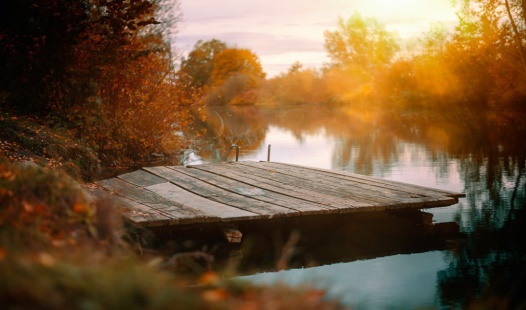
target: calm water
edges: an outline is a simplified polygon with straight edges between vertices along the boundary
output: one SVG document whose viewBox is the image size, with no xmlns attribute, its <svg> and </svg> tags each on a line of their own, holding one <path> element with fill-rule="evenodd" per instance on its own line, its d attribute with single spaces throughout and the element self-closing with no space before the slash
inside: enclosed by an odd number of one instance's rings
<svg viewBox="0 0 526 310">
<path fill-rule="evenodd" d="M 293 284 L 308 284 L 327 289 L 330 296 L 338 297 L 346 304 L 359 309 L 406 308 L 446 308 L 473 305 L 476 298 L 486 305 L 495 300 L 507 300 L 512 308 L 516 307 L 513 293 L 524 291 L 526 254 L 526 193 L 524 128 L 493 117 L 487 122 L 476 116 L 460 113 L 458 117 L 422 115 L 412 121 L 395 118 L 375 119 L 348 114 L 341 110 L 309 106 L 276 108 L 236 107 L 209 109 L 199 137 L 195 137 L 200 146 L 195 152 L 187 154 L 186 164 L 233 160 L 234 152 L 228 153 L 229 146 L 234 143 L 240 146 L 240 160 L 266 160 L 269 143 L 271 147 L 271 160 L 276 161 L 351 172 L 466 193 L 459 203 L 448 207 L 424 210 L 432 214 L 434 223 L 456 222 L 464 236 L 451 240 L 422 239 L 418 224 L 410 224 L 391 217 L 379 219 L 338 219 L 338 232 L 330 236 L 331 224 L 318 229 L 329 230 L 324 238 L 337 241 L 306 242 L 307 237 L 316 241 L 316 237 L 303 232 L 304 243 L 298 242 L 297 258 L 292 258 L 287 271 L 271 272 L 273 268 L 253 259 L 249 262 L 259 273 L 242 278 L 259 283 L 274 283 L 278 281 Z M 264 256 L 265 243 L 254 237 L 250 249 L 257 249 L 258 257 Z M 366 239 L 368 244 L 358 244 L 357 237 Z M 293 230 L 294 223 L 284 223 Z M 362 224 L 366 226 L 361 231 L 357 227 Z M 250 257 L 245 248 L 245 260 Z M 314 221 L 307 226 L 319 225 Z M 375 226 L 396 227 L 387 229 Z"/>
</svg>

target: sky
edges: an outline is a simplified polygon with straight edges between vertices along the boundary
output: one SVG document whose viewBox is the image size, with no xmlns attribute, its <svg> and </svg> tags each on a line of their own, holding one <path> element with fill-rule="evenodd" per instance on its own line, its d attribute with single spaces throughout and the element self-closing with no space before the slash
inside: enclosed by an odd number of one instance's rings
<svg viewBox="0 0 526 310">
<path fill-rule="evenodd" d="M 180 0 L 183 17 L 174 45 L 182 55 L 187 54 L 198 40 L 218 39 L 239 48 L 248 48 L 259 57 L 268 78 L 287 70 L 297 60 L 306 67 L 319 68 L 329 60 L 324 46 L 324 31 L 335 31 L 339 16 L 346 20 L 357 11 L 365 17 L 375 17 L 391 31 L 396 31 L 402 39 L 407 40 L 417 37 L 429 29 L 431 23 L 442 22 L 447 26 L 453 26 L 457 19 L 449 0 L 262 0 Z"/>
</svg>

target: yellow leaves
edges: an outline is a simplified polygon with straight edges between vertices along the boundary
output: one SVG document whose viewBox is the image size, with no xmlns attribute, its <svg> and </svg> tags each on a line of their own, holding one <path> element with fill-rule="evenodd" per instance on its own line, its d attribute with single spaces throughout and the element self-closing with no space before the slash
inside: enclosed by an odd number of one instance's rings
<svg viewBox="0 0 526 310">
<path fill-rule="evenodd" d="M 386 30 L 386 27 L 374 18 L 363 17 L 358 13 L 356 13 L 346 20 L 339 18 L 338 29 L 335 31 L 325 31 L 325 46 L 331 59 L 333 65 L 357 64 L 358 65 L 373 68 L 378 65 L 388 64 L 395 55 L 399 48 L 396 34 Z"/>
<path fill-rule="evenodd" d="M 248 49 L 229 48 L 224 50 L 214 57 L 213 64 L 214 64 L 211 76 L 212 84 L 217 86 L 222 84 L 231 76 L 237 74 L 243 74 L 250 78 L 250 82 L 255 82 L 255 80 L 264 78 L 266 74 L 263 71 L 258 57 Z"/>
</svg>

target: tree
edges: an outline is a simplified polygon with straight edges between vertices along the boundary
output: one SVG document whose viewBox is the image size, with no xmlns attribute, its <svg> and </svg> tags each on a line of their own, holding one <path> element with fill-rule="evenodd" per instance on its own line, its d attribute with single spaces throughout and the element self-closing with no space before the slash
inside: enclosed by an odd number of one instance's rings
<svg viewBox="0 0 526 310">
<path fill-rule="evenodd" d="M 256 86 L 258 82 L 264 79 L 265 75 L 260 64 L 258 57 L 248 49 L 228 48 L 215 56 L 213 60 L 212 67 L 213 67 L 210 78 L 210 87 L 204 97 L 204 101 L 210 104 L 243 104 L 254 103 L 257 99 Z"/>
<path fill-rule="evenodd" d="M 447 53 L 450 59 L 457 59 L 451 62 L 461 79 L 466 81 L 466 88 L 473 94 L 477 101 L 501 105 L 506 102 L 518 106 L 523 104 L 526 93 L 526 72 L 524 46 L 526 38 L 524 34 L 526 28 L 523 1 L 475 0 L 464 0 L 458 2 L 460 22 L 449 45 Z M 483 98 L 478 94 L 484 94 Z"/>
<path fill-rule="evenodd" d="M 509 19 L 510 24 L 513 30 L 514 36 L 515 41 L 517 46 L 519 57 L 523 70 L 526 71 L 526 59 L 525 52 L 523 44 L 523 36 L 521 33 L 515 20 L 516 18 L 512 12 L 512 9 L 508 0 L 505 0 L 504 3 L 506 8 L 506 12 Z M 524 10 L 525 6 L 524 2 L 525 1 L 521 0 L 521 5 L 522 10 Z M 519 13 L 517 17 L 526 16 L 526 12 L 523 11 L 521 16 Z M 526 19 L 522 20 L 523 26 Z M 521 28 L 524 30 L 524 27 Z"/>
<path fill-rule="evenodd" d="M 460 14 L 465 18 L 475 22 L 482 27 L 482 33 L 486 33 L 489 28 L 494 28 L 499 29 L 501 39 L 507 43 L 514 42 L 511 44 L 516 50 L 517 58 L 523 70 L 526 71 L 526 53 L 524 45 L 526 38 L 524 34 L 526 30 L 526 2 L 523 0 L 461 0 L 460 3 Z"/>
<path fill-rule="evenodd" d="M 2 1 L 0 12 L 0 38 L 2 45 L 0 52 L 0 67 L 4 68 L 7 74 L 3 77 L 9 96 L 8 103 L 21 111 L 43 115 L 59 110 L 59 114 L 65 115 L 65 109 L 75 105 L 83 105 L 85 96 L 94 95 L 97 91 L 94 87 L 98 74 L 107 67 L 123 61 L 130 61 L 135 56 L 129 47 L 142 30 L 148 26 L 159 23 L 155 20 L 155 12 L 157 1 L 149 0 L 126 1 L 122 0 L 109 1 L 105 0 L 53 0 L 47 1 L 31 0 L 21 1 Z"/>
<path fill-rule="evenodd" d="M 227 44 L 219 40 L 214 39 L 207 41 L 200 40 L 195 44 L 193 49 L 186 58 L 182 59 L 178 75 L 181 80 L 181 84 L 189 88 L 196 88 L 200 90 L 211 83 L 211 76 L 213 68 L 213 61 L 216 56 L 217 55 L 227 48 Z"/>
<path fill-rule="evenodd" d="M 346 22 L 340 17 L 338 21 L 338 29 L 334 31 L 325 31 L 325 46 L 331 59 L 331 65 L 335 66 L 348 65 L 360 65 L 369 68 L 389 64 L 399 49 L 397 42 L 396 35 L 386 30 L 384 25 L 379 22 L 374 18 L 364 18 L 359 13 L 355 13 Z"/>
<path fill-rule="evenodd" d="M 103 164 L 128 161 L 147 160 L 152 152 L 166 151 L 166 141 L 174 137 L 172 130 L 184 125 L 186 114 L 182 107 L 193 100 L 180 86 L 173 67 L 169 41 L 161 23 L 174 27 L 177 23 L 177 0 L 23 0 L 19 1 L 2 1 L 0 11 L 0 66 L 7 74 L 0 75 L 2 91 L 7 93 L 6 104 L 23 112 L 43 116 L 56 125 L 71 129 L 78 139 L 98 152 Z"/>
<path fill-rule="evenodd" d="M 430 57 L 441 56 L 445 54 L 450 38 L 450 34 L 447 29 L 445 25 L 441 23 L 436 23 L 431 25 L 430 29 L 419 41 L 423 49 L 423 55 Z"/>
<path fill-rule="evenodd" d="M 86 55 L 86 61 L 82 61 L 77 64 L 79 71 L 89 76 L 89 86 L 93 91 L 90 97 L 84 97 L 85 104 L 77 108 L 74 113 L 69 113 L 69 118 L 78 118 L 83 134 L 82 138 L 103 155 L 103 162 L 148 161 L 152 153 L 176 151 L 177 138 L 172 132 L 185 126 L 189 115 L 184 107 L 194 102 L 194 98 L 181 86 L 175 74 L 169 42 L 162 27 L 157 26 L 156 16 L 158 1 L 151 1 L 150 5 L 136 6 L 139 2 L 120 1 L 125 6 L 119 11 L 126 15 L 123 20 L 135 16 L 132 24 L 128 23 L 120 29 L 114 21 L 115 32 L 122 28 L 124 38 L 115 38 L 114 42 L 111 35 L 98 38 L 96 32 L 94 36 L 101 44 L 96 45 L 90 44 L 79 46 L 78 55 Z M 95 16 L 100 16 L 104 20 L 108 10 L 100 7 Z M 163 9 L 167 10 L 166 6 L 178 2 L 165 1 Z M 131 11 L 138 15 L 127 16 Z M 172 24 L 177 21 L 169 20 Z M 120 2 L 115 0 L 110 3 Z"/>
<path fill-rule="evenodd" d="M 72 49 L 83 40 L 80 35 L 85 33 L 89 26 L 89 15 L 86 11 L 86 3 L 79 1 L 56 0 L 44 1 L 0 1 L 0 69 L 2 73 L 0 77 L 0 90 L 7 93 L 7 104 L 25 113 L 44 114 L 49 112 L 49 108 L 62 96 L 63 90 L 60 86 L 65 78 L 68 64 L 73 60 Z"/>
<path fill-rule="evenodd" d="M 288 68 L 287 72 L 288 74 L 292 74 L 298 72 L 303 69 L 303 64 L 301 62 L 297 61 L 296 61 Z"/>
<path fill-rule="evenodd" d="M 316 104 L 324 101 L 328 99 L 326 95 L 325 86 L 325 81 L 317 71 L 309 68 L 305 69 L 302 69 L 302 65 L 298 62 L 294 62 L 291 66 L 286 74 L 281 75 L 275 78 L 279 83 L 277 89 L 273 90 L 275 97 L 280 103 L 291 104 Z"/>
<path fill-rule="evenodd" d="M 242 74 L 247 76 L 252 86 L 258 80 L 264 78 L 266 74 L 263 71 L 258 57 L 248 49 L 229 48 L 224 50 L 213 58 L 213 69 L 211 75 L 212 84 L 217 86 L 223 84 L 230 76 Z"/>
</svg>

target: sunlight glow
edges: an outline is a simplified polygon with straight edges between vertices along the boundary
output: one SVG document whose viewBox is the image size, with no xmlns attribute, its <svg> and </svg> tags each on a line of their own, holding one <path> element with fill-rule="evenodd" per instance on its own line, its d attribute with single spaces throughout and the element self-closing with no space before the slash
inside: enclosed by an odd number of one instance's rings
<svg viewBox="0 0 526 310">
<path fill-rule="evenodd" d="M 357 11 L 367 16 L 372 16 L 385 23 L 388 29 L 396 32 L 404 39 L 417 36 L 428 30 L 432 23 L 442 22 L 450 27 L 458 21 L 454 10 L 451 6 L 449 1 L 439 0 L 419 1 L 421 0 L 401 0 L 397 1 L 381 0 L 369 0 L 365 1 L 359 1 L 357 5 Z"/>
<path fill-rule="evenodd" d="M 179 32 L 177 46 L 182 49 L 183 54 L 189 52 L 197 40 L 218 39 L 241 47 L 250 49 L 260 57 L 264 68 L 269 78 L 284 71 L 297 60 L 309 67 L 320 67 L 326 62 L 324 44 L 324 31 L 336 29 L 338 17 L 346 19 L 357 12 L 367 17 L 374 17 L 387 26 L 388 30 L 397 32 L 400 38 L 405 40 L 421 36 L 433 23 L 442 22 L 450 29 L 456 24 L 457 18 L 449 0 L 402 0 L 398 1 L 384 0 L 293 0 L 289 1 L 267 0 L 232 0 L 217 2 L 202 0 L 182 1 L 184 21 L 181 31 Z M 313 59 L 313 54 L 318 54 L 319 58 Z"/>
</svg>

